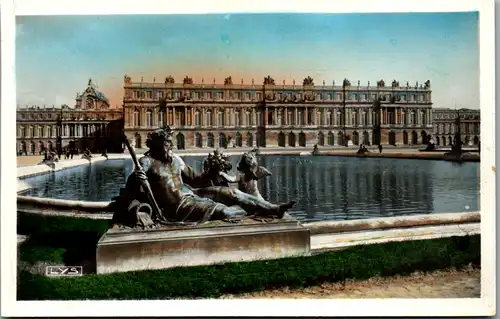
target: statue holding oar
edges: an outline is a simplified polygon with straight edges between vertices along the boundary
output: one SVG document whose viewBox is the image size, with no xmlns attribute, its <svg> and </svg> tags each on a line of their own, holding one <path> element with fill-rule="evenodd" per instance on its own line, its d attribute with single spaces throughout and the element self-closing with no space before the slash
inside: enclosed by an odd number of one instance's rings
<svg viewBox="0 0 500 319">
<path fill-rule="evenodd" d="M 129 176 L 125 188 L 117 199 L 117 210 L 113 219 L 116 224 L 123 224 L 130 227 L 169 224 L 195 225 L 208 220 L 234 220 L 240 219 L 249 214 L 282 218 L 285 212 L 293 206 L 293 202 L 279 205 L 273 204 L 256 197 L 226 186 L 212 186 L 193 189 L 191 185 L 199 185 L 200 179 L 204 178 L 202 174 L 198 174 L 177 155 L 173 153 L 172 132 L 168 127 L 156 131 L 150 134 L 146 143 L 149 149 L 146 155 L 138 160 L 134 172 Z M 152 208 L 151 222 L 145 218 L 140 223 L 138 218 L 133 216 L 134 213 L 147 213 L 147 206 L 139 206 L 146 202 Z M 128 209 L 130 204 L 135 200 L 137 204 L 134 208 Z M 135 153 L 130 148 L 129 150 L 133 158 Z"/>
</svg>

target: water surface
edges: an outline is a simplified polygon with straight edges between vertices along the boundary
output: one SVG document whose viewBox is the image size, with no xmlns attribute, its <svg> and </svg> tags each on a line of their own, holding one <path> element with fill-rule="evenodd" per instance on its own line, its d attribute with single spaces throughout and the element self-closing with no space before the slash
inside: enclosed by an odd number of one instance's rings
<svg viewBox="0 0 500 319">
<path fill-rule="evenodd" d="M 429 214 L 439 212 L 459 212 L 479 210 L 479 163 L 456 164 L 451 162 L 404 159 L 337 157 L 318 156 L 260 156 L 260 163 L 272 172 L 272 176 L 260 182 L 260 191 L 265 198 L 272 202 L 298 201 L 291 214 L 301 220 L 313 221 L 320 220 L 345 220 L 418 214 Z M 33 187 L 22 195 L 63 199 L 95 201 L 108 201 L 117 194 L 134 167 L 130 160 L 107 160 L 52 173 L 25 179 Z M 201 172 L 203 157 L 183 157 L 187 164 L 193 166 L 196 171 Z M 234 155 L 231 159 L 235 168 L 239 157 Z"/>
</svg>

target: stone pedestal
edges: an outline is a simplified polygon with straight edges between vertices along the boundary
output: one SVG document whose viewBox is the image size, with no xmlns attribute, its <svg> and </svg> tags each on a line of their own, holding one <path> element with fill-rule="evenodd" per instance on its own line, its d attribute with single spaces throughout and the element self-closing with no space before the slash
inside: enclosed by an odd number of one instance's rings
<svg viewBox="0 0 500 319">
<path fill-rule="evenodd" d="M 158 229 L 146 230 L 113 228 L 107 231 L 100 239 L 98 243 L 96 260 L 98 274 L 153 269 L 162 269 L 183 266 L 191 266 L 266 259 L 276 259 L 286 257 L 306 255 L 310 254 L 310 234 L 308 229 L 304 227 L 296 220 L 288 216 L 284 219 L 266 223 L 248 220 L 240 224 L 231 224 L 220 222 L 211 222 L 195 228 L 166 227 Z"/>
</svg>

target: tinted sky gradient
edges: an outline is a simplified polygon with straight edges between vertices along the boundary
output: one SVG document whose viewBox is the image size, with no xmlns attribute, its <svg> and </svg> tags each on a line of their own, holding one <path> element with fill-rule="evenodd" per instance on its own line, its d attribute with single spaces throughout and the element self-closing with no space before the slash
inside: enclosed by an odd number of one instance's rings
<svg viewBox="0 0 500 319">
<path fill-rule="evenodd" d="M 408 80 L 410 85 L 430 79 L 432 84 L 434 107 L 452 107 L 454 98 L 458 107 L 479 108 L 479 63 L 478 12 L 464 13 L 323 14 L 253 14 L 98 16 L 29 16 L 17 18 L 16 57 L 17 101 L 19 105 L 59 105 L 64 103 L 73 106 L 76 93 L 85 90 L 89 76 L 109 98 L 113 106 L 121 105 L 124 73 L 132 76 L 132 81 L 139 81 L 141 76 L 147 81 L 163 82 L 165 77 L 170 74 L 179 82 L 187 74 L 197 82 L 211 83 L 214 77 L 219 84 L 227 76 L 232 76 L 234 82 L 239 83 L 242 77 L 247 84 L 253 79 L 260 84 L 269 73 L 279 83 L 292 83 L 293 78 L 300 84 L 305 76 L 312 76 L 317 84 L 335 82 L 339 84 L 345 76 L 354 84 L 359 80 L 365 85 L 383 79 L 389 84 L 394 78 L 404 86 Z"/>
</svg>

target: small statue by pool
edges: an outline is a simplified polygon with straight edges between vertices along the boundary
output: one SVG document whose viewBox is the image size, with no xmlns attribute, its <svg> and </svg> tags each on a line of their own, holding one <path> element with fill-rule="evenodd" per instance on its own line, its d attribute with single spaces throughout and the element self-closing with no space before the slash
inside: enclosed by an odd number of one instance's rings
<svg viewBox="0 0 500 319">
<path fill-rule="evenodd" d="M 268 176 L 272 175 L 266 168 L 258 165 L 258 161 L 255 152 L 251 151 L 243 154 L 239 163 L 237 167 L 238 172 L 237 175 L 233 176 L 228 175 L 226 172 L 220 172 L 220 175 L 224 177 L 224 179 L 231 183 L 238 183 L 238 189 L 243 192 L 256 197 L 265 202 L 265 200 L 260 193 L 258 186 L 258 180 Z"/>
<path fill-rule="evenodd" d="M 371 152 L 367 149 L 365 145 L 361 144 L 360 145 L 360 146 L 357 152 L 358 155 L 362 155 L 366 154 Z"/>
<path fill-rule="evenodd" d="M 313 151 L 310 153 L 313 155 L 319 155 L 320 151 L 319 153 L 318 145 L 316 143 L 313 147 Z"/>
<path fill-rule="evenodd" d="M 44 164 L 48 166 L 53 169 L 55 169 L 55 163 L 58 162 L 57 154 L 55 152 L 51 151 L 45 151 L 44 156 L 44 158 L 38 165 Z"/>
<path fill-rule="evenodd" d="M 134 171 L 127 180 L 126 185 L 111 205 L 115 213 L 113 217 L 113 223 L 130 227 L 144 227 L 164 225 L 195 225 L 210 220 L 238 220 L 253 214 L 257 216 L 282 218 L 287 210 L 294 206 L 294 202 L 282 204 L 273 204 L 233 188 L 225 186 L 214 186 L 195 188 L 205 178 L 203 173 L 198 174 L 177 155 L 173 153 L 172 132 L 169 127 L 151 133 L 146 142 L 149 152 L 138 161 L 128 141 L 126 143 L 136 166 Z"/>
<path fill-rule="evenodd" d="M 107 149 L 105 148 L 102 153 L 101 156 L 105 157 L 107 161 L 109 158 L 108 159 Z"/>
<path fill-rule="evenodd" d="M 92 155 L 89 149 L 87 148 L 86 148 L 83 153 L 82 158 L 83 159 L 87 159 L 90 163 L 91 161 Z"/>
</svg>

